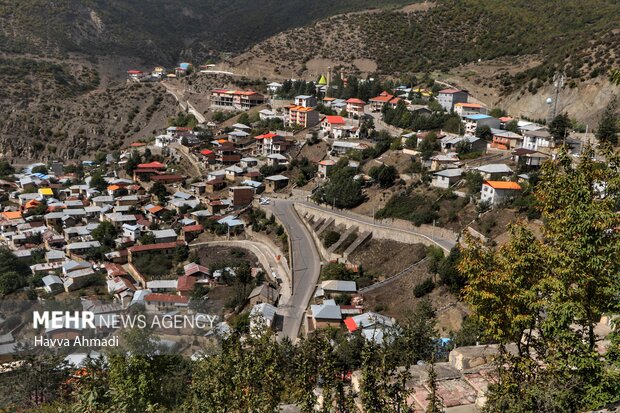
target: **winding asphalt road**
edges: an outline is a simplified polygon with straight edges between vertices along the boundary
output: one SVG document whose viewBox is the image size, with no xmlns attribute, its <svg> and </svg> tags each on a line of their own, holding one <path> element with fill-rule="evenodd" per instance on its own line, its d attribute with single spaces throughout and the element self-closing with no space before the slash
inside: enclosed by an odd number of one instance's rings
<svg viewBox="0 0 620 413">
<path fill-rule="evenodd" d="M 269 207 L 280 221 L 287 231 L 291 243 L 292 261 L 292 293 L 287 301 L 278 306 L 278 313 L 284 317 L 282 335 L 295 341 L 299 334 L 305 312 L 319 279 L 321 266 L 321 259 L 313 240 L 293 207 L 294 201 L 274 199 Z"/>
</svg>

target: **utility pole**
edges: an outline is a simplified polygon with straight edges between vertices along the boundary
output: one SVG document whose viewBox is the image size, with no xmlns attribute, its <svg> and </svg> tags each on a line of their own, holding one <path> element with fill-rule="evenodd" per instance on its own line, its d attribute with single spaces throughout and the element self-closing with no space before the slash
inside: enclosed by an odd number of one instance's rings
<svg viewBox="0 0 620 413">
<path fill-rule="evenodd" d="M 559 98 L 559 94 L 564 85 L 564 73 L 556 73 L 553 78 L 553 82 L 555 90 L 555 95 L 553 103 L 552 110 L 550 114 L 549 123 L 557 116 L 557 111 Z"/>
</svg>

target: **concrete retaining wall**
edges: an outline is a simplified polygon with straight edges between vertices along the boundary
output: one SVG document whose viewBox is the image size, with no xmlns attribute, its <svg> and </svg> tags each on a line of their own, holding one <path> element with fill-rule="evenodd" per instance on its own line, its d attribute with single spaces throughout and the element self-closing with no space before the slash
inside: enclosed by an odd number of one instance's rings
<svg viewBox="0 0 620 413">
<path fill-rule="evenodd" d="M 407 229 L 400 230 L 392 227 L 382 227 L 379 221 L 375 224 L 361 222 L 357 220 L 353 222 L 345 217 L 333 214 L 325 210 L 312 208 L 298 202 L 294 207 L 302 218 L 305 214 L 312 215 L 316 218 L 333 218 L 336 225 L 343 225 L 347 227 L 354 225 L 358 226 L 361 233 L 367 231 L 372 233 L 372 237 L 376 239 L 388 239 L 403 243 L 421 243 L 425 245 L 437 245 L 432 241 L 431 236 L 426 236 L 423 234 L 415 234 L 410 232 L 406 232 Z M 441 236 L 440 228 L 436 228 L 436 236 Z"/>
</svg>

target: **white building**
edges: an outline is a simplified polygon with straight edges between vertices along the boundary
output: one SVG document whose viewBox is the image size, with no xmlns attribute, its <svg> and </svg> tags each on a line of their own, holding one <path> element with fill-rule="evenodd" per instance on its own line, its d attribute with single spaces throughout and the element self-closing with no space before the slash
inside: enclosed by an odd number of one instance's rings
<svg viewBox="0 0 620 413">
<path fill-rule="evenodd" d="M 521 192 L 521 187 L 518 183 L 509 181 L 485 181 L 482 186 L 481 191 L 481 201 L 492 205 L 499 204 L 517 195 L 520 190 Z"/>
<path fill-rule="evenodd" d="M 449 188 L 460 180 L 463 172 L 463 170 L 459 168 L 450 168 L 433 173 L 431 185 L 434 187 L 445 189 L 449 189 Z"/>
</svg>

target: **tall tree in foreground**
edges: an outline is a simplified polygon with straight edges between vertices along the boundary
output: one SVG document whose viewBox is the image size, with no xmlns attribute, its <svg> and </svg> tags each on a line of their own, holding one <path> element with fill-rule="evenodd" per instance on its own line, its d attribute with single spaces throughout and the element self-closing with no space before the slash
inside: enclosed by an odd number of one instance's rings
<svg viewBox="0 0 620 413">
<path fill-rule="evenodd" d="M 616 146 L 618 142 L 618 132 L 620 131 L 619 122 L 617 111 L 617 100 L 613 99 L 607 106 L 600 119 L 596 133 L 596 138 L 602 143 L 609 143 Z"/>
<path fill-rule="evenodd" d="M 434 358 L 429 365 L 428 377 L 427 384 L 429 391 L 427 398 L 429 403 L 426 409 L 426 413 L 443 413 L 443 403 L 441 399 L 437 393 L 437 375 L 435 371 Z"/>
<path fill-rule="evenodd" d="M 463 253 L 459 268 L 469 281 L 464 293 L 465 300 L 471 304 L 484 328 L 484 335 L 499 343 L 499 382 L 490 389 L 487 411 L 517 412 L 574 411 L 595 408 L 620 399 L 617 370 L 609 368 L 611 362 L 597 353 L 597 339 L 594 328 L 603 314 L 618 310 L 620 291 L 620 239 L 617 231 L 620 221 L 617 211 L 620 191 L 619 156 L 607 150 L 599 155 L 605 160 L 597 163 L 591 149 L 587 149 L 577 163 L 563 150 L 554 161 L 544 164 L 535 193 L 544 223 L 541 237 L 537 237 L 523 224 L 513 225 L 509 242 L 493 251 L 473 242 Z"/>
</svg>

